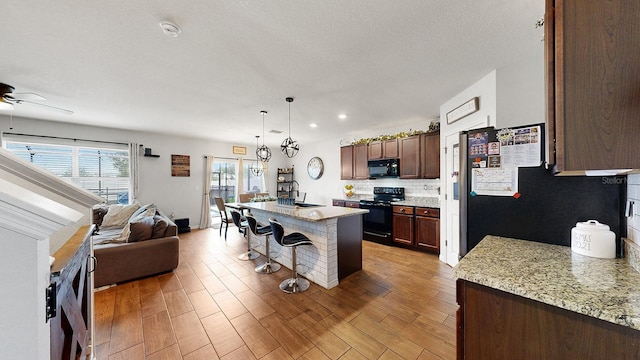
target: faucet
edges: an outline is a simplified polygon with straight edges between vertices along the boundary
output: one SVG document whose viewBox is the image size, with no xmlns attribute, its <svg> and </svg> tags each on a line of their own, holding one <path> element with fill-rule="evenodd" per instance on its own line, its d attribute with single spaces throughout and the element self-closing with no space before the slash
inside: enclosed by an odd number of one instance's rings
<svg viewBox="0 0 640 360">
<path fill-rule="evenodd" d="M 295 180 L 294 181 L 293 179 L 292 184 L 295 184 L 297 185 L 296 196 L 296 197 L 299 196 L 299 188 L 300 184 Z M 292 186 L 292 191 L 293 189 L 293 185 Z"/>
</svg>

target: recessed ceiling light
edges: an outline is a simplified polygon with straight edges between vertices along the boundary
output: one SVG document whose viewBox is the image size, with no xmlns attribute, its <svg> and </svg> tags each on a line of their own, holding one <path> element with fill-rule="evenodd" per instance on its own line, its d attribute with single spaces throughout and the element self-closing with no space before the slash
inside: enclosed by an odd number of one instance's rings
<svg viewBox="0 0 640 360">
<path fill-rule="evenodd" d="M 339 119 L 343 120 L 347 118 L 347 115 L 345 114 L 339 114 L 338 117 Z"/>
<path fill-rule="evenodd" d="M 316 123 L 312 123 L 311 122 L 310 127 L 315 128 L 318 126 Z"/>
</svg>

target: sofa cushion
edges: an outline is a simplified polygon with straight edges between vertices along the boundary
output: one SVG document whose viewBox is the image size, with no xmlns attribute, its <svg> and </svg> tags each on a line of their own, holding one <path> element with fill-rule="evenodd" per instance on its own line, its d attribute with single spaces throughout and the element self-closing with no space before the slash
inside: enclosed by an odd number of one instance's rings
<svg viewBox="0 0 640 360">
<path fill-rule="evenodd" d="M 151 239 L 154 227 L 154 217 L 148 216 L 134 222 L 129 223 L 130 231 L 128 238 L 128 242 L 136 242 Z"/>
<path fill-rule="evenodd" d="M 154 239 L 160 238 L 164 237 L 169 224 L 168 223 L 163 217 L 159 215 L 156 215 L 153 217 L 154 221 L 154 225 L 151 238 Z"/>
<path fill-rule="evenodd" d="M 140 206 L 139 204 L 123 205 L 119 204 L 115 204 L 110 206 L 108 211 L 104 217 L 102 223 L 102 227 L 124 226 L 127 222 L 130 217 Z"/>
<path fill-rule="evenodd" d="M 155 205 L 152 202 L 151 204 L 147 204 L 142 206 L 139 208 L 129 217 L 128 222 L 135 222 L 143 218 L 144 217 L 153 216 L 155 215 L 157 210 Z"/>
</svg>

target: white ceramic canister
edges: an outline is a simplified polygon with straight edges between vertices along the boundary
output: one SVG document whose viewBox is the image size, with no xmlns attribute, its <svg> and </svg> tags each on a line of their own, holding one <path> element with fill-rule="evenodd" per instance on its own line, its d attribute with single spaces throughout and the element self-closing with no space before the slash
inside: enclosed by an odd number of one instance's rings
<svg viewBox="0 0 640 360">
<path fill-rule="evenodd" d="M 590 220 L 585 222 L 578 222 L 575 227 L 571 229 L 571 248 L 573 252 L 583 255 L 600 258 L 616 258 L 616 253 L 615 234 L 611 231 L 608 225 L 600 223 L 596 220 Z"/>
</svg>

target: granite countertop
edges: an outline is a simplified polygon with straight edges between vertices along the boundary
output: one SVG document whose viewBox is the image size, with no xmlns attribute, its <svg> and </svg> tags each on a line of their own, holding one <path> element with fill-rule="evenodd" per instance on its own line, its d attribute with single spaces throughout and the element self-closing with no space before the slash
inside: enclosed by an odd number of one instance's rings
<svg viewBox="0 0 640 360">
<path fill-rule="evenodd" d="M 306 221 L 317 222 L 330 219 L 364 214 L 369 212 L 369 210 L 364 209 L 331 206 L 303 207 L 299 208 L 292 206 L 278 204 L 275 202 L 249 202 L 247 203 L 240 203 L 226 204 L 226 206 L 233 208 L 245 208 L 265 211 L 276 214 L 283 215 Z"/>
<path fill-rule="evenodd" d="M 440 203 L 439 198 L 435 197 L 409 197 L 402 201 L 396 201 L 392 202 L 393 205 L 408 206 L 423 207 L 436 208 L 440 209 Z"/>
<path fill-rule="evenodd" d="M 408 206 L 423 207 L 436 208 L 440 209 L 440 201 L 438 197 L 408 197 L 402 201 L 393 201 L 392 203 L 393 205 Z M 354 201 L 358 201 L 362 200 L 373 201 L 373 196 L 369 195 L 362 195 L 356 194 L 352 197 L 348 198 L 334 198 L 335 200 Z"/>
<path fill-rule="evenodd" d="M 459 278 L 568 310 L 635 329 L 640 330 L 640 273 L 633 269 L 625 259 L 606 259 L 594 258 L 573 253 L 569 247 L 491 236 L 487 236 L 454 267 L 454 273 Z"/>
</svg>

